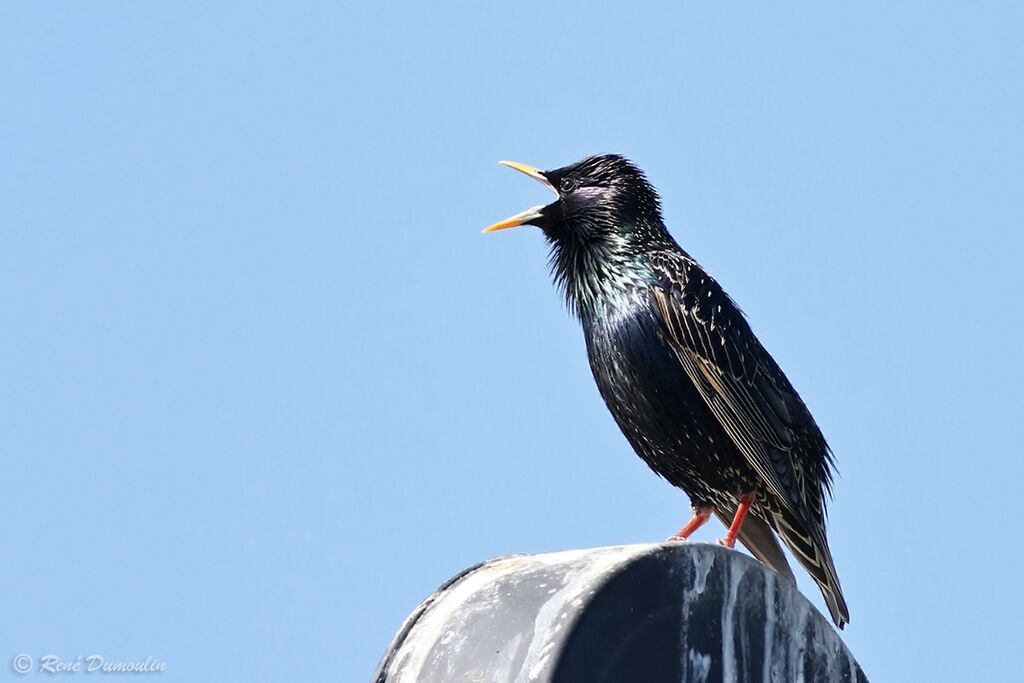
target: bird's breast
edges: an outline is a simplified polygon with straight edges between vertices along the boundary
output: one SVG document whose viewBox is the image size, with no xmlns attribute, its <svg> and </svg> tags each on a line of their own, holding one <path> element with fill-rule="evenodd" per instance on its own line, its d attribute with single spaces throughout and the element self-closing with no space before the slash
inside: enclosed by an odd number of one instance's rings
<svg viewBox="0 0 1024 683">
<path fill-rule="evenodd" d="M 623 433 L 640 456 L 657 472 L 692 494 L 697 482 L 706 479 L 705 472 L 720 465 L 722 450 L 727 440 L 672 350 L 656 314 L 646 301 L 635 299 L 629 305 L 583 321 L 591 369 L 603 399 Z"/>
<path fill-rule="evenodd" d="M 590 364 L 597 384 L 610 409 L 617 416 L 667 408 L 658 404 L 680 392 L 682 382 L 689 382 L 665 340 L 657 317 L 645 302 L 633 299 L 628 305 L 606 310 L 596 319 L 583 322 Z"/>
</svg>

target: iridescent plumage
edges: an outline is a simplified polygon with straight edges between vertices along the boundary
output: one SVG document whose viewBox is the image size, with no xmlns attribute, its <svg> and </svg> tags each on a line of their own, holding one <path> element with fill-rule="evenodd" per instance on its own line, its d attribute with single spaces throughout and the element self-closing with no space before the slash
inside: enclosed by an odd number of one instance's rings
<svg viewBox="0 0 1024 683">
<path fill-rule="evenodd" d="M 556 202 L 529 211 L 496 227 L 527 223 L 540 227 L 551 245 L 551 263 L 555 281 L 582 324 L 592 371 L 606 405 L 633 448 L 653 470 L 689 495 L 695 510 L 713 510 L 728 523 L 744 495 L 756 492 L 749 515 L 739 528 L 739 538 L 757 557 L 788 577 L 793 577 L 773 532 L 778 535 L 819 585 L 834 621 L 841 627 L 850 620 L 827 542 L 825 497 L 831 492 L 833 461 L 828 445 L 805 404 L 750 328 L 741 311 L 712 277 L 672 239 L 663 223 L 658 195 L 640 170 L 620 155 L 590 157 L 568 167 L 542 172 L 522 166 L 558 193 Z"/>
</svg>

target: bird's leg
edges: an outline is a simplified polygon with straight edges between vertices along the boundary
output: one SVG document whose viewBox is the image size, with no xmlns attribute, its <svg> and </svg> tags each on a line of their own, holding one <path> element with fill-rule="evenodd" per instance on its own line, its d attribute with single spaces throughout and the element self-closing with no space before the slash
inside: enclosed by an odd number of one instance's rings
<svg viewBox="0 0 1024 683">
<path fill-rule="evenodd" d="M 694 508 L 694 515 L 686 525 L 676 533 L 668 538 L 669 541 L 681 540 L 685 540 L 704 524 L 707 522 L 714 509 L 713 506 L 700 506 Z"/>
<path fill-rule="evenodd" d="M 742 496 L 733 520 L 728 531 L 725 539 L 719 541 L 720 544 L 731 549 L 735 546 L 736 539 L 739 533 L 744 520 L 757 495 L 756 489 Z"/>
</svg>

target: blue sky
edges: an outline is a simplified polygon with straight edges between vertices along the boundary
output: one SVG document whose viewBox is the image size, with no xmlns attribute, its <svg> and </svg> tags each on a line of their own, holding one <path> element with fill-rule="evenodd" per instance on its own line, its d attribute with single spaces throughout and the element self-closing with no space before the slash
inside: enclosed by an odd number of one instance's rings
<svg viewBox="0 0 1024 683">
<path fill-rule="evenodd" d="M 489 556 L 663 539 L 688 517 L 688 500 L 648 471 L 618 432 L 592 385 L 580 333 L 549 284 L 543 240 L 531 229 L 481 236 L 483 226 L 547 199 L 544 189 L 494 162 L 506 158 L 554 168 L 591 153 L 622 152 L 639 163 L 662 192 L 668 224 L 679 241 L 724 284 L 809 404 L 834 448 L 840 469 L 829 533 L 853 619 L 843 636 L 873 680 L 1006 680 L 1020 636 L 1022 554 L 1017 543 L 1020 452 L 1024 143 L 1020 4 L 859 3 L 849 7 L 680 4 L 655 10 L 610 3 L 417 4 L 97 3 L 6 4 L 0 11 L 0 410 L 4 476 L 0 485 L 3 672 L 16 653 L 164 660 L 163 681 L 365 680 L 405 615 L 442 580 Z M 822 605 L 813 584 L 801 577 L 803 592 Z"/>
</svg>

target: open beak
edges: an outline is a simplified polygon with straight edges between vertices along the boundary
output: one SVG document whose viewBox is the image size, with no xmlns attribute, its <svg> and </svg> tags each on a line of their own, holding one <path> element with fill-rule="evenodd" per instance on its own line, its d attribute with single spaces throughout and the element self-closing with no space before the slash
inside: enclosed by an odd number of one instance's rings
<svg viewBox="0 0 1024 683">
<path fill-rule="evenodd" d="M 482 232 L 487 233 L 524 225 L 541 218 L 544 206 L 536 206 L 519 213 L 511 217 L 487 227 Z M 522 163 L 507 161 L 500 161 L 499 163 L 519 171 L 539 181 L 557 195 L 557 191 L 541 170 Z"/>
<path fill-rule="evenodd" d="M 537 206 L 526 210 L 506 219 L 489 226 L 481 232 L 488 233 L 520 226 L 542 217 L 543 206 Z"/>
</svg>

